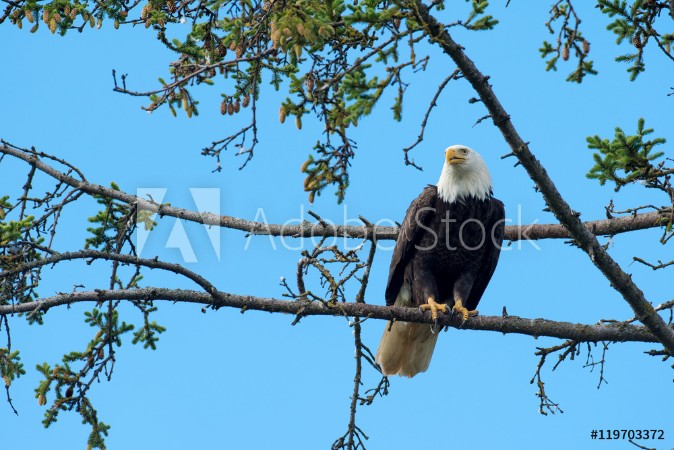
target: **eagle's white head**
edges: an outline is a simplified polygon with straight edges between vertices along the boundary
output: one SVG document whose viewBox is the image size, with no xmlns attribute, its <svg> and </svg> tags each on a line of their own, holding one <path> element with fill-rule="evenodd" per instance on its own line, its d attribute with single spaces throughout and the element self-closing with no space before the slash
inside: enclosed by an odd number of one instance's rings
<svg viewBox="0 0 674 450">
<path fill-rule="evenodd" d="M 461 199 L 473 197 L 480 200 L 485 200 L 491 195 L 492 187 L 492 179 L 485 162 L 481 155 L 475 151 L 463 145 L 452 145 L 445 150 L 445 161 L 440 178 L 437 184 L 438 194 L 444 201 L 451 203 Z"/>
</svg>

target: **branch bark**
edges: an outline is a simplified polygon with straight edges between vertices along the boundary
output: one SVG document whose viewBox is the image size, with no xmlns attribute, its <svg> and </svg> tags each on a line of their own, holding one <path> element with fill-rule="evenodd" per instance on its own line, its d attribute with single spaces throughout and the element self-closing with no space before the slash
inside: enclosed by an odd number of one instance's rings
<svg viewBox="0 0 674 450">
<path fill-rule="evenodd" d="M 434 323 L 429 312 L 411 308 L 382 306 L 356 302 L 330 304 L 300 300 L 284 300 L 233 294 L 220 291 L 212 293 L 189 290 L 148 287 L 147 288 L 124 290 L 98 290 L 82 292 L 63 293 L 31 302 L 0 306 L 0 316 L 18 313 L 30 313 L 47 310 L 53 307 L 84 302 L 102 302 L 112 300 L 125 300 L 133 302 L 141 302 L 161 300 L 205 305 L 214 308 L 225 307 L 239 308 L 243 311 L 255 310 L 273 313 L 286 313 L 301 317 L 312 316 L 335 316 L 354 317 L 424 323 Z M 657 338 L 644 326 L 623 323 L 594 325 L 579 324 L 541 319 L 530 319 L 513 316 L 479 316 L 468 319 L 462 326 L 460 317 L 450 317 L 442 315 L 439 325 L 470 330 L 491 331 L 505 333 L 515 333 L 538 337 L 545 336 L 578 341 L 658 342 Z"/>
<path fill-rule="evenodd" d="M 489 78 L 481 73 L 470 58 L 465 53 L 460 45 L 455 42 L 440 22 L 430 14 L 429 9 L 419 0 L 414 0 L 411 4 L 420 24 L 426 28 L 432 42 L 437 43 L 458 67 L 482 100 L 496 125 L 503 135 L 513 152 L 541 192 L 548 206 L 558 220 L 569 232 L 571 236 L 588 255 L 597 268 L 604 274 L 614 288 L 619 291 L 635 312 L 635 316 L 652 332 L 670 353 L 674 354 L 674 332 L 657 313 L 641 291 L 632 280 L 610 256 L 598 242 L 595 235 L 581 222 L 561 195 L 544 168 L 529 149 L 528 144 L 520 137 L 507 113 L 496 96 L 489 82 Z"/>
<path fill-rule="evenodd" d="M 143 266 L 152 269 L 159 269 L 166 270 L 185 277 L 191 280 L 207 292 L 214 296 L 218 294 L 217 288 L 203 277 L 179 264 L 172 263 L 161 261 L 156 258 L 152 259 L 148 259 L 126 254 L 111 253 L 87 249 L 74 252 L 54 252 L 47 257 L 39 259 L 35 261 L 23 264 L 11 269 L 0 271 L 0 281 L 10 278 L 14 275 L 27 272 L 33 269 L 45 266 L 52 265 L 65 261 L 70 261 L 86 259 L 89 263 L 94 260 L 102 260 L 113 261 L 125 264 Z"/>
<path fill-rule="evenodd" d="M 46 154 L 19 149 L 3 142 L 0 146 L 0 153 L 13 156 L 24 161 L 50 176 L 90 195 L 101 195 L 129 204 L 137 204 L 140 209 L 152 211 L 162 216 L 168 216 L 206 225 L 216 226 L 244 231 L 256 235 L 266 235 L 297 238 L 302 237 L 340 237 L 360 239 L 395 240 L 399 229 L 392 226 L 373 226 L 335 225 L 324 222 L 306 222 L 296 225 L 282 225 L 251 221 L 226 215 L 220 216 L 209 213 L 201 213 L 164 204 L 160 204 L 100 185 L 77 179 L 56 169 L 42 160 Z M 590 221 L 582 223 L 589 233 L 596 235 L 614 235 L 627 232 L 658 227 L 668 220 L 671 212 L 668 208 L 657 211 L 604 220 Z M 563 224 L 531 224 L 529 225 L 510 225 L 505 227 L 505 239 L 510 241 L 552 239 L 568 239 L 574 237 Z"/>
</svg>

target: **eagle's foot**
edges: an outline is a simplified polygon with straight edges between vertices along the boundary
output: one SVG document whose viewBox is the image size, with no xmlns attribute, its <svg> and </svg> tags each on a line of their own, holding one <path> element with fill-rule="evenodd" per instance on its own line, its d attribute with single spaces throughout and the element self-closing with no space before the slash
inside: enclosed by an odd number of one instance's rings
<svg viewBox="0 0 674 450">
<path fill-rule="evenodd" d="M 448 313 L 448 308 L 446 304 L 441 304 L 436 302 L 433 297 L 429 297 L 426 304 L 419 305 L 421 310 L 431 310 L 431 316 L 434 322 L 437 322 L 438 318 L 438 311 L 445 313 Z"/>
<path fill-rule="evenodd" d="M 479 312 L 476 310 L 469 310 L 465 307 L 463 305 L 462 300 L 456 300 L 456 301 L 452 309 L 452 312 L 457 312 L 461 315 L 462 319 L 462 323 L 464 322 L 470 317 L 476 316 Z"/>
</svg>

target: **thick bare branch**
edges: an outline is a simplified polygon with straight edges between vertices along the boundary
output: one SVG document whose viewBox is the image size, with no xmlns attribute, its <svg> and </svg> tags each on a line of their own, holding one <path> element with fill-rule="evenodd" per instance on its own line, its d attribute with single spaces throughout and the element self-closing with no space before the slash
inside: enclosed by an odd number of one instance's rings
<svg viewBox="0 0 674 450">
<path fill-rule="evenodd" d="M 489 78 L 481 73 L 459 44 L 455 42 L 440 22 L 431 15 L 428 8 L 419 0 L 415 0 L 413 4 L 418 21 L 426 30 L 432 41 L 440 45 L 445 53 L 449 55 L 484 103 L 494 122 L 531 179 L 535 182 L 550 209 L 565 228 L 570 232 L 571 236 L 588 255 L 597 268 L 604 274 L 614 288 L 618 290 L 634 311 L 636 316 L 658 339 L 670 352 L 674 354 L 674 332 L 657 313 L 628 274 L 623 271 L 600 244 L 593 233 L 586 228 L 561 195 L 544 168 L 529 149 L 528 145 L 520 136 L 489 83 Z"/>
<path fill-rule="evenodd" d="M 360 226 L 334 225 L 324 221 L 315 223 L 305 222 L 298 225 L 282 225 L 251 221 L 226 215 L 220 216 L 208 213 L 201 213 L 167 205 L 163 205 L 100 185 L 77 179 L 52 167 L 41 159 L 51 157 L 43 153 L 35 153 L 17 148 L 3 142 L 0 146 L 0 153 L 11 155 L 28 163 L 50 176 L 90 195 L 101 195 L 130 204 L 137 204 L 140 209 L 156 212 L 161 216 L 168 216 L 203 224 L 217 226 L 244 231 L 252 234 L 288 237 L 318 237 L 329 236 L 363 239 L 370 239 L 373 232 L 377 240 L 394 240 L 397 236 L 397 227 L 387 226 Z M 614 235 L 631 231 L 659 227 L 668 220 L 671 212 L 668 208 L 657 211 L 603 220 L 584 222 L 585 228 L 595 235 Z M 505 239 L 509 241 L 551 239 L 568 239 L 572 237 L 568 230 L 561 224 L 533 224 L 529 225 L 510 225 L 505 227 Z"/>
<path fill-rule="evenodd" d="M 430 313 L 413 308 L 391 307 L 354 302 L 337 303 L 332 306 L 321 302 L 313 302 L 302 300 L 283 300 L 234 294 L 218 291 L 216 295 L 198 291 L 149 287 L 140 289 L 116 290 L 98 290 L 82 292 L 63 293 L 31 302 L 0 306 L 0 315 L 19 313 L 30 313 L 37 310 L 44 311 L 53 307 L 83 302 L 99 302 L 111 300 L 126 300 L 136 302 L 160 300 L 199 304 L 215 308 L 228 307 L 277 313 L 286 313 L 295 316 L 300 314 L 304 317 L 315 315 L 344 316 L 433 324 Z M 439 325 L 470 330 L 475 330 L 522 334 L 537 337 L 544 336 L 581 341 L 659 342 L 644 326 L 621 323 L 589 325 L 555 321 L 544 319 L 530 319 L 513 316 L 479 316 L 469 319 L 462 325 L 460 316 L 451 318 L 442 316 Z"/>
</svg>

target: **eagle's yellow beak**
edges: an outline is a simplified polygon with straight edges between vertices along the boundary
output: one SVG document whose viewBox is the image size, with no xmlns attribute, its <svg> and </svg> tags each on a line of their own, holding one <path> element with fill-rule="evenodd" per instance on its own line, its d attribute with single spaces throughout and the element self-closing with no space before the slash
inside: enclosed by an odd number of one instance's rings
<svg viewBox="0 0 674 450">
<path fill-rule="evenodd" d="M 446 160 L 448 164 L 460 164 L 466 161 L 466 151 L 458 150 L 452 147 L 451 147 L 446 150 Z"/>
</svg>

